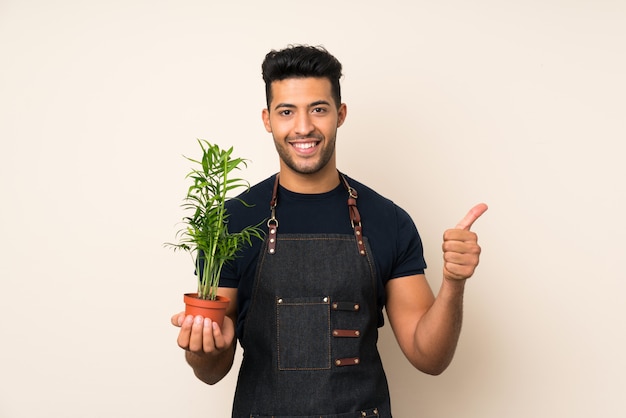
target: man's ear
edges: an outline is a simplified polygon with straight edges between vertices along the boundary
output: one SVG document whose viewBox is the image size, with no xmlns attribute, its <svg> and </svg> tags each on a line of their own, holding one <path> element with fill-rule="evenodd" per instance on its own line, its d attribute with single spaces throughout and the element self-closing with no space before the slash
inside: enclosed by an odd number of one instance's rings
<svg viewBox="0 0 626 418">
<path fill-rule="evenodd" d="M 262 111 L 262 117 L 263 123 L 267 132 L 269 133 L 273 132 L 272 131 L 269 114 L 269 110 L 266 108 L 265 107 Z"/>
<path fill-rule="evenodd" d="M 338 111 L 338 116 L 337 127 L 340 127 L 344 122 L 347 116 L 347 107 L 345 103 L 342 103 L 339 108 Z"/>
</svg>

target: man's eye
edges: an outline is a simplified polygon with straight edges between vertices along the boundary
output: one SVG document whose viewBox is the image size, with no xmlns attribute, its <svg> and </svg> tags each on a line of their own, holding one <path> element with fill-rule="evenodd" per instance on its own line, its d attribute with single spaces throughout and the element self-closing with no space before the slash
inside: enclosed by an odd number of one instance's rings
<svg viewBox="0 0 626 418">
<path fill-rule="evenodd" d="M 287 110 L 283 110 L 279 113 L 284 116 L 288 116 L 292 114 L 291 110 L 285 109 Z"/>
<path fill-rule="evenodd" d="M 316 107 L 318 108 L 314 108 L 313 111 L 315 113 L 323 113 L 327 110 L 325 108 L 321 107 Z"/>
</svg>

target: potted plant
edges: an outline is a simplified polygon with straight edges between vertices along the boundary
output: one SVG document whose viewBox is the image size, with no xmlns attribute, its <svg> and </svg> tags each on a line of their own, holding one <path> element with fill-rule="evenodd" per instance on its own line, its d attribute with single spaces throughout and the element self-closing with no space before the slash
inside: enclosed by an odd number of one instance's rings
<svg viewBox="0 0 626 418">
<path fill-rule="evenodd" d="M 178 243 L 166 243 L 165 245 L 174 249 L 187 251 L 193 260 L 197 278 L 197 292 L 184 294 L 185 310 L 186 315 L 199 315 L 210 318 L 221 325 L 229 302 L 228 298 L 217 295 L 220 274 L 225 263 L 234 259 L 244 245 L 250 245 L 253 238 L 262 238 L 263 231 L 258 226 L 249 226 L 238 232 L 229 232 L 228 227 L 228 215 L 225 205 L 237 189 L 249 189 L 249 183 L 242 178 L 232 177 L 233 171 L 247 165 L 247 160 L 232 157 L 233 147 L 227 150 L 222 149 L 217 145 L 202 139 L 197 139 L 203 153 L 199 160 L 184 157 L 195 165 L 185 177 L 192 181 L 182 206 L 190 214 L 183 218 L 184 227 L 177 232 Z"/>
</svg>

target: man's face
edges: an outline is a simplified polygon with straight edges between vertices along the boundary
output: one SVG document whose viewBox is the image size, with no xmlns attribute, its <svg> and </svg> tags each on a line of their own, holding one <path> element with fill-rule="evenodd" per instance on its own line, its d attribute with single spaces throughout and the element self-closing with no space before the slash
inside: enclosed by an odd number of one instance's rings
<svg viewBox="0 0 626 418">
<path fill-rule="evenodd" d="M 346 115 L 346 106 L 342 103 L 338 108 L 331 94 L 331 82 L 325 78 L 310 78 L 292 78 L 273 82 L 271 86 L 272 92 L 272 100 L 268 109 L 263 110 L 263 119 L 266 130 L 272 134 L 281 162 L 281 169 L 289 169 L 300 174 L 315 174 L 325 169 L 335 171 L 335 145 L 337 128 L 343 123 Z"/>
</svg>

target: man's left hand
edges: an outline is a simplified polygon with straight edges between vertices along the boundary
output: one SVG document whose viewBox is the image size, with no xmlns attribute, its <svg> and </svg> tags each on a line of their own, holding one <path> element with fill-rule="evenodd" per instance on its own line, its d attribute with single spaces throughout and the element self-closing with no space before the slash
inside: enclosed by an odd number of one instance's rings
<svg viewBox="0 0 626 418">
<path fill-rule="evenodd" d="M 462 220 L 455 227 L 444 232 L 444 241 L 442 245 L 444 262 L 443 273 L 445 279 L 452 280 L 465 280 L 472 276 L 479 262 L 479 258 L 481 249 L 477 242 L 477 236 L 474 232 L 470 231 L 472 225 L 488 208 L 486 204 L 482 203 L 472 208 Z"/>
</svg>

